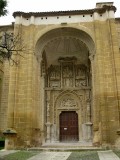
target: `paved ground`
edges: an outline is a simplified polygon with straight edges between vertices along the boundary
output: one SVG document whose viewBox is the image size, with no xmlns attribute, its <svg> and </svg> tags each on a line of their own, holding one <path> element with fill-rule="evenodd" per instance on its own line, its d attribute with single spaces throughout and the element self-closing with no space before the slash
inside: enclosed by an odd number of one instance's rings
<svg viewBox="0 0 120 160">
<path fill-rule="evenodd" d="M 69 156 L 71 153 L 72 152 L 43 152 L 31 158 L 28 159 L 30 160 L 66 160 Z"/>
<path fill-rule="evenodd" d="M 71 152 L 45 152 L 41 153 L 29 159 L 30 160 L 68 160 L 66 159 L 70 156 Z M 111 151 L 98 151 L 99 159 L 102 160 L 120 160 L 120 158 L 110 150 Z"/>
<path fill-rule="evenodd" d="M 71 152 L 40 152 L 42 153 L 38 154 L 37 155 L 30 158 L 27 160 L 68 160 L 66 159 L 70 156 Z M 112 152 L 114 151 L 109 150 L 107 151 L 98 151 L 99 159 L 102 160 L 120 160 L 120 158 L 114 153 Z M 11 153 L 18 152 L 13 150 L 9 151 L 2 150 L 1 152 L 0 150 L 0 155 L 1 159 L 2 157 Z"/>
<path fill-rule="evenodd" d="M 6 155 L 13 153 L 18 152 L 18 150 L 6 150 L 8 151 L 4 150 L 0 150 L 0 158 Z"/>
<path fill-rule="evenodd" d="M 102 160 L 120 160 L 120 158 L 114 153 L 110 150 L 108 151 L 98 151 L 99 159 Z"/>
</svg>

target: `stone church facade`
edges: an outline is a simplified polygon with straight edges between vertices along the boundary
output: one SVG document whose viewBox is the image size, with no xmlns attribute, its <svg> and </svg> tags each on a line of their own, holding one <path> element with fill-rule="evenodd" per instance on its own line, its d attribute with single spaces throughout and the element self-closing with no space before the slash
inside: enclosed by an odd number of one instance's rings
<svg viewBox="0 0 120 160">
<path fill-rule="evenodd" d="M 1 136 L 4 132 L 5 140 L 5 147 L 8 149 L 30 147 L 39 147 L 44 144 L 63 143 L 75 142 L 81 144 L 87 145 L 88 143 L 94 146 L 119 146 L 120 124 L 120 49 L 120 19 L 115 17 L 116 8 L 111 1 L 104 3 L 97 3 L 94 9 L 71 11 L 30 13 L 18 12 L 14 12 L 15 24 L 8 26 L 0 26 L 0 32 L 1 34 L 6 31 L 10 31 L 17 35 L 20 34 L 25 47 L 22 56 L 13 56 L 18 64 L 12 66 L 6 61 L 1 63 L 1 78 L 2 82 L 1 93 L 0 118 L 0 130 Z"/>
</svg>

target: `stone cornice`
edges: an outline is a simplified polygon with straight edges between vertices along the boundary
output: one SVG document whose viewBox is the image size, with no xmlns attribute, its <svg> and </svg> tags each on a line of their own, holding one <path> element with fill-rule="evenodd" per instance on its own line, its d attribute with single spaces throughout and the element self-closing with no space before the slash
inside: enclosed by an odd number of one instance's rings
<svg viewBox="0 0 120 160">
<path fill-rule="evenodd" d="M 21 17 L 21 16 L 25 18 L 30 18 L 32 16 L 37 17 L 52 16 L 58 16 L 73 15 L 77 15 L 90 14 L 94 14 L 92 13 L 96 12 L 100 14 L 107 12 L 105 11 L 109 11 L 111 10 L 115 12 L 116 12 L 116 7 L 114 6 L 109 6 L 105 5 L 101 8 L 98 8 L 85 10 L 81 10 L 65 11 L 60 11 L 44 12 L 27 12 L 29 13 L 25 12 L 23 12 L 17 11 L 19 12 L 14 12 L 13 15 L 14 18 L 18 16 Z"/>
</svg>

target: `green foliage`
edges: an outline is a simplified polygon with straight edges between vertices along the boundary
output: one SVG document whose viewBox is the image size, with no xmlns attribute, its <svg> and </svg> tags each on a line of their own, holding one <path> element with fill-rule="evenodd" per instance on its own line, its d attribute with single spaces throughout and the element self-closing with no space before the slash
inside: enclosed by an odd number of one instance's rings
<svg viewBox="0 0 120 160">
<path fill-rule="evenodd" d="M 20 152 L 13 153 L 8 155 L 4 157 L 4 160 L 26 160 L 31 157 L 36 155 L 37 154 L 39 153 L 37 152 L 23 151 L 18 151 Z"/>
<path fill-rule="evenodd" d="M 67 160 L 99 160 L 99 159 L 98 155 L 96 151 L 82 151 L 78 152 L 72 152 L 72 153 Z"/>
<path fill-rule="evenodd" d="M 113 150 L 113 151 L 120 159 L 120 150 Z"/>
<path fill-rule="evenodd" d="M 6 8 L 7 6 L 7 1 L 5 0 L 0 0 L 0 17 L 3 16 L 5 16 L 8 12 Z"/>
<path fill-rule="evenodd" d="M 5 141 L 5 138 L 4 137 L 0 137 L 0 141 Z"/>
<path fill-rule="evenodd" d="M 5 139 L 2 137 L 0 137 L 0 150 L 4 148 L 5 143 Z"/>
</svg>

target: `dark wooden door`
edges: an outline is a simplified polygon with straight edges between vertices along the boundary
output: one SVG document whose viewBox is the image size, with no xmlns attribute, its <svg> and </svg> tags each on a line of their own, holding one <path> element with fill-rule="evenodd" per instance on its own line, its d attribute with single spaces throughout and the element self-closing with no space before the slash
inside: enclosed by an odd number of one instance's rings
<svg viewBox="0 0 120 160">
<path fill-rule="evenodd" d="M 78 114 L 74 111 L 63 111 L 60 115 L 60 141 L 69 141 L 67 142 L 72 141 L 78 141 Z"/>
</svg>

